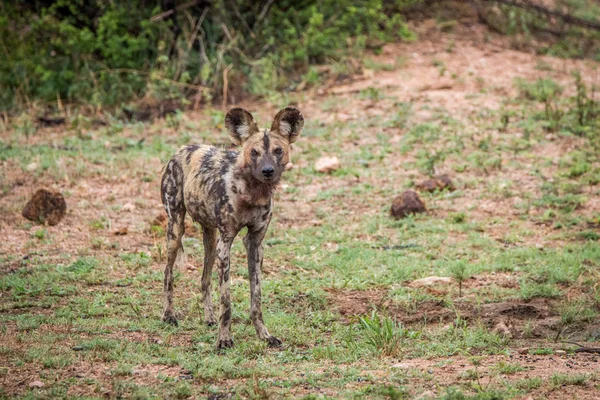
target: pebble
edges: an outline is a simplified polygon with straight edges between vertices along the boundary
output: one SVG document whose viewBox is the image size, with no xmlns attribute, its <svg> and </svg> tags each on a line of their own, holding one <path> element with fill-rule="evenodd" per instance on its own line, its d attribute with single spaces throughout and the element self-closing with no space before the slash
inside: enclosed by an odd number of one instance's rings
<svg viewBox="0 0 600 400">
<path fill-rule="evenodd" d="M 340 168 L 340 163 L 339 159 L 335 156 L 331 157 L 323 157 L 317 160 L 314 167 L 317 172 L 323 173 L 327 173 L 332 172 Z"/>
<path fill-rule="evenodd" d="M 422 393 L 414 399 L 417 400 L 421 400 L 432 399 L 436 398 L 436 394 L 432 391 L 430 390 Z"/>
</svg>

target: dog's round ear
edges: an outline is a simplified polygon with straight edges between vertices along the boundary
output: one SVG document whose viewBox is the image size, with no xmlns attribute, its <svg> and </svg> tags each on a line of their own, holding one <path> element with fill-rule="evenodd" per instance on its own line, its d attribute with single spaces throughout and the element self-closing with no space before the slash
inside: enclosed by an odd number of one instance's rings
<svg viewBox="0 0 600 400">
<path fill-rule="evenodd" d="M 278 112 L 274 119 L 271 127 L 271 131 L 279 134 L 284 137 L 288 138 L 290 144 L 296 141 L 302 130 L 304 123 L 304 117 L 298 109 L 294 107 L 286 107 Z"/>
<path fill-rule="evenodd" d="M 254 133 L 258 132 L 257 126 L 251 114 L 247 111 L 241 108 L 232 108 L 227 114 L 225 118 L 225 125 L 229 133 L 231 139 L 234 144 L 240 145 Z"/>
</svg>

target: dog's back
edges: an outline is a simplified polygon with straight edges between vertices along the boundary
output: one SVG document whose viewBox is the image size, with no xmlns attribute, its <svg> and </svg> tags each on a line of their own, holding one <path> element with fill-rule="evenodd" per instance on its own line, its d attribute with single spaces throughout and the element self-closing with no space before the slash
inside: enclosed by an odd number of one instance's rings
<svg viewBox="0 0 600 400">
<path fill-rule="evenodd" d="M 218 228 L 218 212 L 220 207 L 229 203 L 228 188 L 232 188 L 232 170 L 238 159 L 240 152 L 222 149 L 212 146 L 195 144 L 181 147 L 173 156 L 164 169 L 161 187 L 161 198 L 167 212 L 176 212 L 180 210 L 186 210 L 193 220 L 208 228 Z"/>
</svg>

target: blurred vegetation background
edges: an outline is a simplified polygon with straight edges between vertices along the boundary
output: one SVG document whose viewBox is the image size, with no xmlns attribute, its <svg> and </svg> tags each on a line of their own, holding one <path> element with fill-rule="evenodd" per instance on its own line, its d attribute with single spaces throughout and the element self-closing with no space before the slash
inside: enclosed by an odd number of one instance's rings
<svg viewBox="0 0 600 400">
<path fill-rule="evenodd" d="M 406 16 L 428 13 L 435 18 L 457 18 L 444 15 L 450 1 L 402 0 L 271 0 L 254 1 L 232 0 L 195 0 L 191 1 L 159 0 L 33 0 L 17 0 L 0 2 L 0 112 L 11 115 L 33 106 L 59 108 L 67 104 L 94 110 L 116 109 L 133 102 L 154 102 L 175 101 L 178 107 L 196 107 L 201 103 L 223 100 L 238 101 L 245 95 L 266 96 L 279 91 L 300 90 L 322 82 L 325 74 L 340 75 L 351 74 L 359 70 L 365 49 L 378 50 L 388 40 L 411 40 L 415 36 L 407 24 Z M 461 3 L 496 31 L 522 38 L 527 44 L 535 34 L 548 35 L 552 44 L 538 49 L 559 56 L 600 58 L 598 43 L 600 37 L 593 21 L 600 13 L 600 6 L 592 0 L 556 0 L 550 15 L 532 7 L 528 1 L 471 0 Z M 329 65 L 327 70 L 318 66 Z"/>
</svg>

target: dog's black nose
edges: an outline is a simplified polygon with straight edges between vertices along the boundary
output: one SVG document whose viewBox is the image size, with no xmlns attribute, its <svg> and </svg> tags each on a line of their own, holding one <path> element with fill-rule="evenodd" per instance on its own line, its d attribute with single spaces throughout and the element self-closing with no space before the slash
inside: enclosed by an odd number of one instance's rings
<svg viewBox="0 0 600 400">
<path fill-rule="evenodd" d="M 262 175 L 265 177 L 269 178 L 273 176 L 275 171 L 274 172 L 274 168 L 271 166 L 264 166 L 262 170 Z"/>
</svg>

